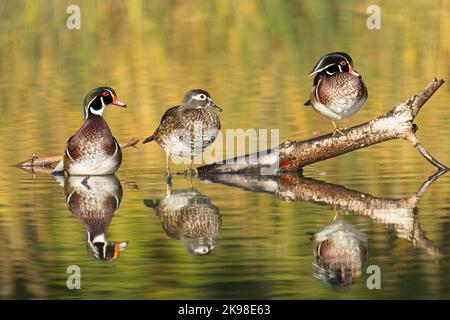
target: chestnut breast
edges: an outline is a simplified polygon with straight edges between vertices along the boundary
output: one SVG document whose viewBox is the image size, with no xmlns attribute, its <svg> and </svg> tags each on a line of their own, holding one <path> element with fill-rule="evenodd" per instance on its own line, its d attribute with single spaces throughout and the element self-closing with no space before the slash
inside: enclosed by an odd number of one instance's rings
<svg viewBox="0 0 450 320">
<path fill-rule="evenodd" d="M 317 96 L 319 101 L 325 105 L 352 105 L 358 101 L 363 97 L 365 89 L 361 78 L 353 74 L 345 72 L 340 72 L 324 78 L 318 83 Z"/>
</svg>

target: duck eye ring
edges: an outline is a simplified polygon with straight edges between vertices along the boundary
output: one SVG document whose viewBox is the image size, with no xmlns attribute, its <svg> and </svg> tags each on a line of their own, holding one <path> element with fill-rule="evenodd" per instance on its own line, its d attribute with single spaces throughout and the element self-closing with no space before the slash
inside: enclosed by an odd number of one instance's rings
<svg viewBox="0 0 450 320">
<path fill-rule="evenodd" d="M 201 100 L 205 100 L 206 98 L 207 97 L 203 94 L 199 95 L 199 97 Z"/>
<path fill-rule="evenodd" d="M 346 61 L 340 61 L 340 63 L 338 63 L 342 66 L 345 66 L 346 65 Z"/>
<path fill-rule="evenodd" d="M 101 94 L 106 97 L 107 96 L 109 96 L 109 92 L 107 91 L 105 91 Z"/>
</svg>

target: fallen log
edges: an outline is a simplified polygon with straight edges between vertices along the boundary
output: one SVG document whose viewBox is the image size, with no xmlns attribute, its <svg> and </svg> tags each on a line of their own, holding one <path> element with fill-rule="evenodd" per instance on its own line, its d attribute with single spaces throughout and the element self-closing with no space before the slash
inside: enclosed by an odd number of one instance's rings
<svg viewBox="0 0 450 320">
<path fill-rule="evenodd" d="M 395 106 L 389 111 L 366 123 L 342 130 L 342 134 L 328 134 L 303 141 L 295 142 L 287 140 L 276 147 L 265 151 L 249 154 L 202 166 L 197 169 L 200 174 L 235 173 L 254 173 L 267 175 L 276 174 L 284 171 L 301 170 L 304 166 L 334 157 L 392 139 L 403 139 L 409 142 L 432 164 L 440 170 L 446 171 L 450 169 L 430 155 L 423 146 L 415 134 L 418 128 L 413 122 L 422 107 L 445 81 L 434 78 L 417 94 L 413 96 L 406 101 Z"/>
</svg>

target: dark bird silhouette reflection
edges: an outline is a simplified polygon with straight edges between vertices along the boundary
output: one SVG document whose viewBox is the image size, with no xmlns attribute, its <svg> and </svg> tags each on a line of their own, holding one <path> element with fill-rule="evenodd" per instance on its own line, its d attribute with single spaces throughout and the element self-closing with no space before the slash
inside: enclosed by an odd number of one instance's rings
<svg viewBox="0 0 450 320">
<path fill-rule="evenodd" d="M 342 220 L 343 221 L 334 221 L 326 226 L 315 234 L 313 238 L 313 251 L 316 261 L 313 265 L 314 269 L 313 275 L 332 288 L 339 288 L 348 287 L 354 282 L 355 278 L 361 274 L 361 269 L 364 263 L 367 259 L 368 247 L 366 236 L 353 225 Z"/>
<path fill-rule="evenodd" d="M 106 235 L 115 211 L 118 209 L 122 199 L 123 192 L 121 184 L 114 174 L 105 176 L 70 176 L 64 179 L 64 191 L 69 211 L 83 223 L 86 230 L 87 238 L 87 245 L 92 254 L 96 259 L 106 261 L 113 261 L 120 257 L 120 253 L 127 247 L 128 241 L 115 242 L 106 240 Z"/>
<path fill-rule="evenodd" d="M 204 255 L 208 254 L 213 250 L 218 239 L 219 232 L 221 225 L 221 217 L 218 208 L 212 204 L 209 198 L 193 188 L 187 189 L 172 190 L 168 185 L 166 197 L 160 199 L 155 202 L 151 200 L 143 200 L 146 206 L 154 209 L 162 224 L 163 229 L 170 238 L 182 240 L 187 252 L 193 255 Z"/>
</svg>

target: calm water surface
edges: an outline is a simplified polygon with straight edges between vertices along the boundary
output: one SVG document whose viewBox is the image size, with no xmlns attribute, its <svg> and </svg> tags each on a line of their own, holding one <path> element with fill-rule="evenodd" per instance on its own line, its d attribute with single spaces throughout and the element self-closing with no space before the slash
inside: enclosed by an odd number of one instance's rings
<svg viewBox="0 0 450 320">
<path fill-rule="evenodd" d="M 331 131 L 331 123 L 304 105 L 312 80 L 305 77 L 321 54 L 336 50 L 349 51 L 369 90 L 369 100 L 361 111 L 341 125 L 348 126 L 367 121 L 421 89 L 434 76 L 449 79 L 449 3 L 441 0 L 431 7 L 426 0 L 382 4 L 382 30 L 367 30 L 367 4 L 355 1 L 199 1 L 186 2 L 134 1 L 130 4 L 100 1 L 81 1 L 82 30 L 66 30 L 66 2 L 0 1 L 0 90 L 2 94 L 0 125 L 0 243 L 0 298 L 43 299 L 180 299 L 237 298 L 302 299 L 450 298 L 450 175 L 441 176 L 430 184 L 423 185 L 436 170 L 404 141 L 391 141 L 306 167 L 303 176 L 192 178 L 176 175 L 170 197 L 164 180 L 164 154 L 154 143 L 124 150 L 124 162 L 115 177 L 57 179 L 46 173 L 31 173 L 9 166 L 30 157 L 34 151 L 39 155 L 61 154 L 68 138 L 81 126 L 83 116 L 81 102 L 90 87 L 109 84 L 129 106 L 128 110 L 107 109 L 105 117 L 118 141 L 152 134 L 166 108 L 179 103 L 186 90 L 199 87 L 208 90 L 222 110 L 222 128 L 279 128 L 281 139 L 304 139 Z M 449 86 L 444 84 L 416 118 L 421 141 L 438 160 L 450 165 Z M 66 268 L 72 264 L 81 267 L 81 290 L 68 290 Z M 366 285 L 370 264 L 381 268 L 381 290 L 369 290 Z M 344 246 L 326 256 L 316 257 L 314 248 L 326 248 L 330 238 Z M 101 201 L 92 201 L 92 194 L 100 195 Z"/>
</svg>

